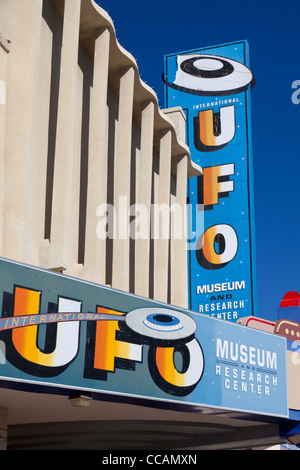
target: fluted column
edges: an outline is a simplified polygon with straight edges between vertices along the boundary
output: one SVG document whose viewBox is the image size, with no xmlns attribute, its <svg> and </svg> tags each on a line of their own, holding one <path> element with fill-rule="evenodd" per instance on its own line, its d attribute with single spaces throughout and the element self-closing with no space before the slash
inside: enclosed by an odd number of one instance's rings
<svg viewBox="0 0 300 470">
<path fill-rule="evenodd" d="M 88 167 L 87 215 L 86 222 L 85 251 L 84 263 L 87 270 L 86 276 L 91 279 L 96 281 L 101 284 L 106 284 L 106 239 L 102 233 L 97 233 L 97 215 L 103 216 L 107 199 L 108 159 L 108 113 L 107 102 L 108 82 L 110 39 L 110 35 L 109 28 L 99 31 L 95 42 L 93 88 L 92 90 L 91 105 L 90 136 Z"/>
<path fill-rule="evenodd" d="M 121 290 L 128 291 L 129 287 L 129 232 L 130 184 L 131 159 L 133 101 L 135 73 L 133 66 L 122 71 L 120 79 L 119 100 L 119 111 L 117 127 L 117 134 L 116 149 L 114 165 L 114 191 L 115 225 L 113 248 L 112 286 Z"/>
<path fill-rule="evenodd" d="M 63 30 L 59 97 L 58 110 L 56 147 L 54 173 L 51 229 L 49 259 L 49 267 L 64 266 L 69 266 L 77 262 L 78 244 L 79 191 L 80 183 L 79 179 L 80 157 L 79 153 L 76 149 L 79 128 L 75 125 L 78 119 L 77 96 L 78 58 L 79 33 L 81 0 L 65 0 Z"/>
<path fill-rule="evenodd" d="M 12 40 L 11 49 L 7 65 L 6 108 L 6 119 L 5 176 L 2 189 L 4 197 L 3 242 L 5 256 L 20 261 L 36 261 L 35 236 L 31 236 L 37 227 L 32 227 L 32 222 L 36 217 L 37 206 L 36 200 L 40 201 L 43 197 L 44 188 L 42 179 L 39 187 L 36 180 L 37 165 L 41 164 L 36 158 L 35 147 L 38 131 L 36 112 L 40 53 L 41 44 L 42 0 L 30 0 L 26 2 L 11 1 L 6 3 L 3 13 L 1 11 L 0 29 Z M 13 23 L 7 20 L 14 17 Z M 43 219 L 40 225 L 43 226 Z"/>
<path fill-rule="evenodd" d="M 6 97 L 7 81 L 6 77 L 7 67 L 7 52 L 0 46 L 0 252 L 3 257 L 3 233 L 4 225 L 3 227 L 4 204 L 4 194 L 3 190 L 4 184 L 4 173 L 5 165 L 4 167 L 5 143 L 5 128 L 6 106 Z M 0 37 L 0 43 L 2 40 L 1 35 Z"/>
<path fill-rule="evenodd" d="M 159 167 L 159 178 L 157 199 L 154 211 L 154 223 L 156 226 L 154 229 L 154 299 L 159 301 L 168 302 L 168 281 L 169 259 L 170 227 L 170 195 L 171 173 L 171 158 L 172 136 L 171 130 L 167 130 L 163 135 L 160 140 Z"/>
<path fill-rule="evenodd" d="M 171 264 L 170 274 L 171 278 L 171 293 L 170 300 L 171 304 L 179 307 L 188 308 L 188 289 L 187 266 L 187 244 L 186 229 L 187 219 L 186 208 L 187 186 L 187 164 L 188 166 L 187 156 L 183 156 L 178 159 L 175 170 L 176 172 L 176 197 L 174 207 L 172 207 L 172 213 L 171 222 L 172 226 L 171 230 L 172 234 L 171 239 L 171 252 L 170 256 Z"/>
<path fill-rule="evenodd" d="M 142 110 L 141 123 L 141 143 L 139 167 L 137 191 L 136 200 L 137 212 L 136 216 L 140 218 L 141 223 L 145 224 L 145 227 L 136 227 L 141 231 L 136 234 L 135 249 L 135 294 L 148 297 L 149 293 L 150 254 L 150 242 L 151 202 L 152 180 L 153 158 L 154 117 L 154 102 L 148 102 Z"/>
</svg>

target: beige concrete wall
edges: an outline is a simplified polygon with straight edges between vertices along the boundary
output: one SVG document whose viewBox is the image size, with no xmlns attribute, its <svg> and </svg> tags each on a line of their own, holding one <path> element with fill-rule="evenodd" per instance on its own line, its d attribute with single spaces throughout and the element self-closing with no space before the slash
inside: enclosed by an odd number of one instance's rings
<svg viewBox="0 0 300 470">
<path fill-rule="evenodd" d="M 6 112 L 7 90 L 7 63 L 10 46 L 2 35 L 0 33 L 0 250 L 3 251 L 3 226 L 4 190 L 4 174 L 5 144 L 6 122 Z"/>
<path fill-rule="evenodd" d="M 0 256 L 49 269 L 60 270 L 67 274 L 185 307 L 187 306 L 187 268 L 185 238 L 175 240 L 174 232 L 180 216 L 167 222 L 171 239 L 150 239 L 154 228 L 150 213 L 150 203 L 177 204 L 184 210 L 187 178 L 199 174 L 202 170 L 192 163 L 185 141 L 185 118 L 181 109 L 160 111 L 155 93 L 140 79 L 135 59 L 118 44 L 111 18 L 92 0 L 0 0 L 0 34 L 4 40 L 0 53 Z M 110 203 L 116 212 L 113 239 L 100 239 L 97 231 L 101 217 L 99 206 Z M 133 229 L 132 219 L 137 221 L 138 214 L 131 208 L 137 203 L 147 209 L 142 228 L 148 232 L 143 238 L 120 236 L 125 223 Z M 136 231 L 141 229 L 136 222 Z"/>
</svg>

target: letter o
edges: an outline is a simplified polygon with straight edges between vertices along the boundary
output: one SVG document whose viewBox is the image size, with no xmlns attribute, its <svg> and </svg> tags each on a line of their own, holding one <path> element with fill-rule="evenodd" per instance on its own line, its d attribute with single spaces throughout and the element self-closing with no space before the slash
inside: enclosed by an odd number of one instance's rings
<svg viewBox="0 0 300 470">
<path fill-rule="evenodd" d="M 234 229 L 230 225 L 220 224 L 208 228 L 199 238 L 197 242 L 196 256 L 199 263 L 203 268 L 210 270 L 219 269 L 227 265 L 236 256 L 238 249 L 238 238 Z"/>
<path fill-rule="evenodd" d="M 149 370 L 156 385 L 167 393 L 178 396 L 185 396 L 192 392 L 201 379 L 204 369 L 204 356 L 200 345 L 195 338 L 187 343 L 180 342 L 174 347 L 159 347 L 153 346 L 149 348 L 148 360 Z M 181 371 L 178 370 L 174 361 L 175 357 L 175 351 L 181 354 L 183 362 Z"/>
</svg>

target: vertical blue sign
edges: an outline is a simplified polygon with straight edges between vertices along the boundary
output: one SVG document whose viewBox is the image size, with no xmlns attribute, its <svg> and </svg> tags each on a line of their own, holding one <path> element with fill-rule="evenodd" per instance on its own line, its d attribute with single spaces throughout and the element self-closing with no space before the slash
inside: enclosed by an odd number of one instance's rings
<svg viewBox="0 0 300 470">
<path fill-rule="evenodd" d="M 189 301 L 191 310 L 226 320 L 236 322 L 238 318 L 256 314 L 256 288 L 252 157 L 250 111 L 250 94 L 254 84 L 254 78 L 248 66 L 249 60 L 249 50 L 246 40 L 233 43 L 165 56 L 165 92 L 166 108 L 181 106 L 187 117 L 187 140 L 193 161 L 202 167 L 203 175 L 189 180 L 188 189 L 189 216 L 188 221 Z"/>
</svg>

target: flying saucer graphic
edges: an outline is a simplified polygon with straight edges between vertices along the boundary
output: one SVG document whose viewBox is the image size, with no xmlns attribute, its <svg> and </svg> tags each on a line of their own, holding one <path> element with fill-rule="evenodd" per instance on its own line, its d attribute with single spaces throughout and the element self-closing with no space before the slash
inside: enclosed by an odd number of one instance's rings
<svg viewBox="0 0 300 470">
<path fill-rule="evenodd" d="M 127 313 L 125 321 L 129 329 L 139 335 L 152 339 L 165 341 L 182 340 L 192 336 L 196 330 L 196 324 L 194 320 L 187 315 L 176 311 L 163 308 L 140 308 Z"/>
<path fill-rule="evenodd" d="M 250 69 L 240 62 L 220 56 L 204 54 L 187 54 L 177 56 L 177 70 L 174 82 L 172 83 L 165 81 L 166 85 L 177 90 L 193 94 L 207 96 L 224 96 L 239 93 L 255 86 L 255 79 Z"/>
</svg>

